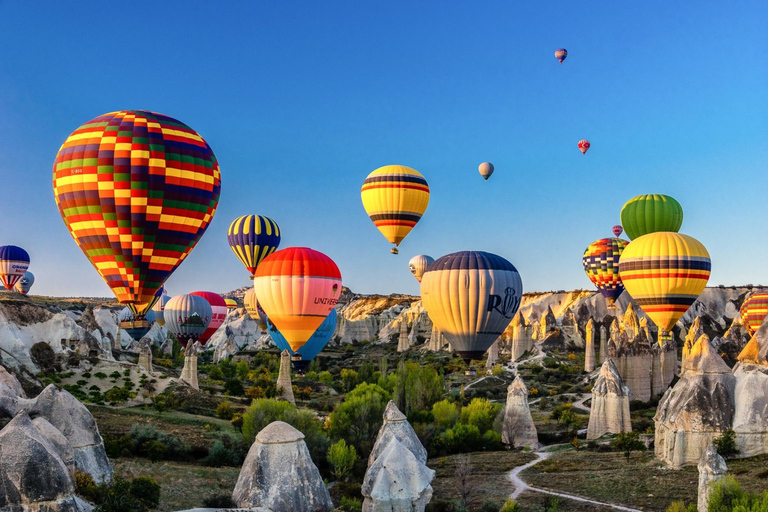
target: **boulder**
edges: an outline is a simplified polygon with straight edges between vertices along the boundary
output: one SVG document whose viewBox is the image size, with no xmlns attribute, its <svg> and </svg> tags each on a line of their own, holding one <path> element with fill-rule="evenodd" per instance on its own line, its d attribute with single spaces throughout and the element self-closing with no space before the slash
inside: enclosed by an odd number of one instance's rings
<svg viewBox="0 0 768 512">
<path fill-rule="evenodd" d="M 531 448 L 536 448 L 539 446 L 536 427 L 533 421 L 528 402 L 528 390 L 519 374 L 518 374 L 510 386 L 508 386 L 507 395 L 502 431 L 502 442 L 507 445 L 517 448 L 527 446 Z"/>
<path fill-rule="evenodd" d="M 268 425 L 258 433 L 243 465 L 233 493 L 233 500 L 239 508 L 263 507 L 274 512 L 320 512 L 331 511 L 333 507 L 330 496 L 317 468 L 312 460 L 304 440 L 304 435 L 293 427 L 281 421 L 276 421 Z"/>
<path fill-rule="evenodd" d="M 435 475 L 434 471 L 426 467 L 424 463 L 418 460 L 411 450 L 399 442 L 397 438 L 391 438 L 384 450 L 369 467 L 365 475 L 361 491 L 364 497 L 363 512 L 424 512 L 425 508 L 432 496 L 433 491 L 430 484 Z"/>
<path fill-rule="evenodd" d="M 291 357 L 290 352 L 285 348 L 281 353 L 280 365 L 278 377 L 276 384 L 278 391 L 277 399 L 287 401 L 295 405 L 295 400 L 292 387 L 291 374 Z"/>
<path fill-rule="evenodd" d="M 73 477 L 66 463 L 62 460 L 56 447 L 36 427 L 27 413 L 21 410 L 0 432 L 0 510 L 12 512 L 32 511 L 47 512 L 81 512 L 86 510 L 74 496 L 75 491 Z"/>
<path fill-rule="evenodd" d="M 4 383 L 15 395 L 22 398 L 26 398 L 26 395 L 21 385 L 15 376 L 9 372 L 2 366 L 0 366 L 0 383 Z"/>
<path fill-rule="evenodd" d="M 66 437 L 55 427 L 43 417 L 37 417 L 32 420 L 34 425 L 51 443 L 57 450 L 62 460 L 72 474 L 75 470 L 75 460 L 74 449 Z"/>
<path fill-rule="evenodd" d="M 600 373 L 592 389 L 592 396 L 589 420 L 586 439 L 591 440 L 596 439 L 608 433 L 631 432 L 631 425 L 629 407 L 629 389 L 625 386 L 617 369 L 613 362 L 608 358 L 601 367 Z"/>
<path fill-rule="evenodd" d="M 383 424 L 379 431 L 374 445 L 368 460 L 368 466 L 370 467 L 378 456 L 382 454 L 391 440 L 396 439 L 409 450 L 413 453 L 417 460 L 422 464 L 426 464 L 427 458 L 427 452 L 404 414 L 399 410 L 394 402 L 390 400 L 387 405 L 383 417 Z"/>
<path fill-rule="evenodd" d="M 709 499 L 713 484 L 724 477 L 727 471 L 727 466 L 723 457 L 719 455 L 714 445 L 710 444 L 702 456 L 697 466 L 699 473 L 697 508 L 698 512 L 708 512 Z"/>
</svg>

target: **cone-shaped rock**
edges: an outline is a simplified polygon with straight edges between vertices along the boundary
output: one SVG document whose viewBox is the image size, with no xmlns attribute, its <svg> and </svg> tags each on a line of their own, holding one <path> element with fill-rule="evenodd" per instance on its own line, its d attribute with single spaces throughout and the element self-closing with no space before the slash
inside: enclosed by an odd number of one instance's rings
<svg viewBox="0 0 768 512">
<path fill-rule="evenodd" d="M 585 348 L 585 372 L 592 372 L 595 368 L 595 364 L 594 323 L 593 319 L 590 318 L 586 325 L 585 331 L 586 335 Z"/>
<path fill-rule="evenodd" d="M 330 496 L 317 468 L 311 458 L 302 433 L 286 423 L 277 421 L 268 425 L 258 433 L 242 467 L 233 495 L 233 500 L 239 508 L 262 507 L 274 512 L 321 512 L 333 510 L 333 506 Z"/>
<path fill-rule="evenodd" d="M 14 375 L 10 373 L 2 366 L 0 366 L 0 383 L 3 383 L 8 386 L 11 391 L 17 396 L 22 398 L 26 398 L 26 395 L 22 387 L 19 382 Z"/>
<path fill-rule="evenodd" d="M 280 367 L 276 386 L 280 395 L 276 396 L 278 400 L 285 400 L 295 405 L 295 400 L 292 387 L 291 374 L 291 356 L 288 350 L 284 349 L 281 353 Z"/>
<path fill-rule="evenodd" d="M 139 356 L 138 361 L 138 365 L 151 375 L 152 373 L 152 354 L 151 349 L 150 342 L 145 342 L 141 344 Z"/>
<path fill-rule="evenodd" d="M 710 444 L 698 463 L 699 478 L 698 485 L 698 493 L 697 508 L 699 512 L 706 512 L 708 509 L 710 494 L 714 483 L 726 476 L 727 466 L 723 457 L 719 455 L 714 445 Z"/>
<path fill-rule="evenodd" d="M 65 436 L 43 417 L 38 417 L 32 420 L 35 426 L 51 443 L 57 450 L 62 460 L 73 474 L 75 470 L 75 459 L 74 450 Z"/>
<path fill-rule="evenodd" d="M 408 331 L 407 324 L 405 318 L 402 318 L 400 324 L 400 329 L 398 339 L 397 352 L 404 352 L 410 348 L 408 337 Z"/>
<path fill-rule="evenodd" d="M 198 362 L 197 350 L 194 344 L 191 343 L 186 346 L 185 352 L 184 365 L 181 373 L 180 380 L 196 390 L 199 390 L 198 377 Z"/>
<path fill-rule="evenodd" d="M 368 460 L 369 468 L 380 454 L 381 455 L 389 443 L 393 438 L 397 440 L 413 453 L 416 458 L 420 463 L 425 464 L 427 460 L 427 452 L 404 414 L 399 410 L 394 402 L 390 400 L 387 405 L 383 417 L 383 424 L 378 433 L 376 441 Z"/>
<path fill-rule="evenodd" d="M 436 473 L 417 459 L 413 452 L 395 438 L 391 438 L 383 451 L 370 466 L 366 472 L 361 491 L 364 497 L 363 512 L 423 512 L 430 501 L 433 491 L 430 485 Z"/>
<path fill-rule="evenodd" d="M 631 432 L 631 425 L 629 409 L 629 390 L 624 384 L 614 363 L 610 359 L 605 361 L 601 367 L 599 376 L 592 389 L 592 397 L 587 436 L 588 440 L 596 439 L 607 433 Z"/>
<path fill-rule="evenodd" d="M 495 365 L 498 360 L 499 352 L 499 340 L 497 339 L 490 347 L 487 352 L 486 369 L 489 370 Z"/>
<path fill-rule="evenodd" d="M 738 362 L 734 368 L 733 373 L 736 380 L 735 399 L 735 408 L 732 428 L 735 432 L 737 445 L 740 457 L 749 457 L 768 453 L 768 323 L 764 323 L 747 344 L 738 357 Z"/>
<path fill-rule="evenodd" d="M 537 435 L 537 431 L 530 412 L 528 401 L 528 390 L 519 374 L 508 387 L 502 432 L 502 442 L 515 448 L 529 446 L 527 447 L 535 448 L 539 446 Z"/>
</svg>

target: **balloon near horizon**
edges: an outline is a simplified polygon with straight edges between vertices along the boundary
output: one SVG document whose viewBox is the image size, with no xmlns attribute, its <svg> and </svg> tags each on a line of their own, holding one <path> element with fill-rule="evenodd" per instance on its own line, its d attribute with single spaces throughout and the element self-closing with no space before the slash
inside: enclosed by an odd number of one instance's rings
<svg viewBox="0 0 768 512">
<path fill-rule="evenodd" d="M 172 333 L 182 346 L 186 349 L 190 342 L 194 344 L 207 329 L 211 320 L 212 312 L 211 306 L 206 299 L 197 295 L 185 294 L 172 297 L 165 306 L 164 315 L 168 331 Z"/>
<path fill-rule="evenodd" d="M 232 251 L 243 264 L 250 274 L 250 279 L 253 279 L 257 268 L 261 261 L 278 248 L 281 240 L 281 234 L 280 229 L 276 222 L 270 218 L 258 215 L 247 215 L 236 218 L 230 225 L 227 234 L 227 240 Z"/>
<path fill-rule="evenodd" d="M 30 263 L 30 257 L 26 250 L 14 245 L 7 245 L 0 247 L 0 279 L 3 285 L 7 290 L 11 291 L 17 283 L 28 270 Z"/>
<path fill-rule="evenodd" d="M 623 292 L 624 288 L 619 273 L 619 261 L 622 253 L 630 242 L 617 238 L 602 238 L 589 245 L 583 254 L 582 261 L 585 272 L 590 280 L 606 300 L 608 309 L 615 309 L 615 302 Z"/>
</svg>

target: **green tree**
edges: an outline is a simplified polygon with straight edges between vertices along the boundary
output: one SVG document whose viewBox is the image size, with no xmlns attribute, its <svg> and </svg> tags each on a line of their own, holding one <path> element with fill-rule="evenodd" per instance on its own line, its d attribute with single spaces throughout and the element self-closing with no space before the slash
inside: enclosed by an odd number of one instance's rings
<svg viewBox="0 0 768 512">
<path fill-rule="evenodd" d="M 332 374 L 328 371 L 323 371 L 319 373 L 318 379 L 320 383 L 324 384 L 329 386 L 333 384 L 333 378 Z"/>
<path fill-rule="evenodd" d="M 470 404 L 462 408 L 460 415 L 460 420 L 462 424 L 476 426 L 482 434 L 493 427 L 494 420 L 501 408 L 501 404 L 495 404 L 484 398 L 473 398 Z"/>
<path fill-rule="evenodd" d="M 371 450 L 382 422 L 382 416 L 390 396 L 388 392 L 375 384 L 362 383 L 347 394 L 343 402 L 339 404 L 329 417 L 329 433 L 333 439 L 344 439 L 356 449 L 363 457 L 367 457 Z"/>
<path fill-rule="evenodd" d="M 432 413 L 435 425 L 441 430 L 445 430 L 454 426 L 454 424 L 458 421 L 460 413 L 458 406 L 454 403 L 447 399 L 435 403 L 432 407 Z"/>
<path fill-rule="evenodd" d="M 373 362 L 369 361 L 365 361 L 360 367 L 358 372 L 359 376 L 359 382 L 363 382 L 374 383 L 374 371 L 375 371 Z"/>
<path fill-rule="evenodd" d="M 739 450 L 736 443 L 735 432 L 731 429 L 727 429 L 722 435 L 714 439 L 713 442 L 719 454 L 723 457 L 727 459 L 738 454 Z"/>
<path fill-rule="evenodd" d="M 520 512 L 520 508 L 518 504 L 512 499 L 508 498 L 499 512 Z"/>
<path fill-rule="evenodd" d="M 415 363 L 402 361 L 398 367 L 396 384 L 394 395 L 397 399 L 398 406 L 406 415 L 414 411 L 427 410 L 442 397 L 445 388 L 444 379 L 431 365 L 423 366 Z"/>
<path fill-rule="evenodd" d="M 208 372 L 208 377 L 213 380 L 223 380 L 224 376 L 222 371 L 221 370 L 218 366 L 211 366 Z"/>
<path fill-rule="evenodd" d="M 763 491 L 760 495 L 743 490 L 733 476 L 728 475 L 714 484 L 710 494 L 708 509 L 709 512 L 768 512 L 768 491 Z"/>
<path fill-rule="evenodd" d="M 30 349 L 30 356 L 33 363 L 43 371 L 50 371 L 54 369 L 56 365 L 56 356 L 54 351 L 48 343 L 44 342 L 37 342 Z"/>
<path fill-rule="evenodd" d="M 342 382 L 344 386 L 345 391 L 349 391 L 353 389 L 357 385 L 359 381 L 359 376 L 357 371 L 349 369 L 342 369 L 340 373 L 340 377 Z"/>
<path fill-rule="evenodd" d="M 686 505 L 683 501 L 675 501 L 667 508 L 665 512 L 697 512 L 697 504 L 690 504 Z"/>
<path fill-rule="evenodd" d="M 215 413 L 218 418 L 230 420 L 234 417 L 234 410 L 231 405 L 228 401 L 223 401 L 218 404 Z"/>
<path fill-rule="evenodd" d="M 354 446 L 348 446 L 343 438 L 330 446 L 327 453 L 327 459 L 333 468 L 333 475 L 339 480 L 343 480 L 351 470 L 357 458 L 357 454 Z"/>
<path fill-rule="evenodd" d="M 245 380 L 247 378 L 250 368 L 248 362 L 244 361 L 241 361 L 236 364 L 236 373 L 237 377 L 241 380 Z"/>
<path fill-rule="evenodd" d="M 616 450 L 624 452 L 625 459 L 629 460 L 632 451 L 645 451 L 645 446 L 639 439 L 639 434 L 636 432 L 620 432 L 613 442 L 613 446 Z"/>
</svg>

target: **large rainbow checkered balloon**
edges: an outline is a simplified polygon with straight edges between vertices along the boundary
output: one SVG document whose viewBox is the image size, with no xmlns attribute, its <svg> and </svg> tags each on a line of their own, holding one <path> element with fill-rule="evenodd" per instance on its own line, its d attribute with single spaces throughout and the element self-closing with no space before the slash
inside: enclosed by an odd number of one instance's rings
<svg viewBox="0 0 768 512">
<path fill-rule="evenodd" d="M 618 238 L 602 238 L 589 245 L 583 254 L 582 263 L 587 276 L 605 298 L 610 309 L 614 309 L 614 302 L 622 293 L 624 289 L 619 273 L 619 260 L 624 248 L 630 243 L 625 240 Z"/>
<path fill-rule="evenodd" d="M 82 125 L 69 136 L 60 148 L 53 166 L 53 185 L 55 200 L 64 221 L 78 245 L 112 290 L 119 301 L 141 315 L 154 304 L 157 292 L 169 276 L 188 255 L 206 230 L 217 208 L 221 185 L 219 165 L 210 147 L 198 133 L 176 119 L 147 111 L 128 110 L 104 114 Z"/>
</svg>

